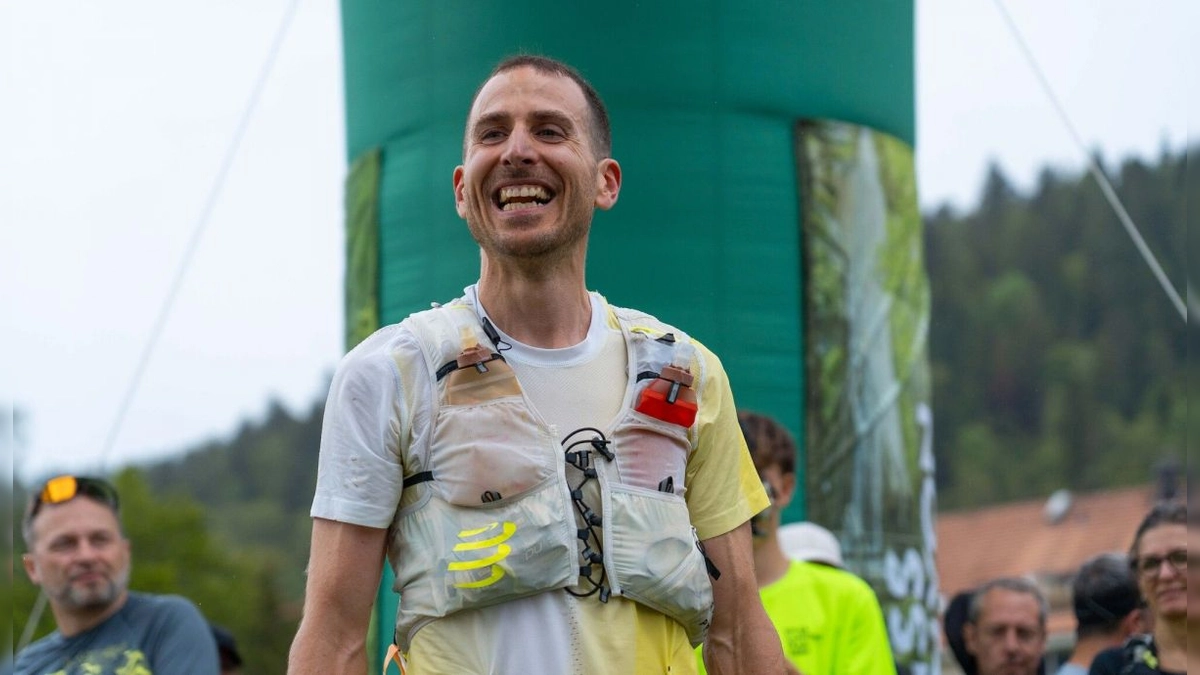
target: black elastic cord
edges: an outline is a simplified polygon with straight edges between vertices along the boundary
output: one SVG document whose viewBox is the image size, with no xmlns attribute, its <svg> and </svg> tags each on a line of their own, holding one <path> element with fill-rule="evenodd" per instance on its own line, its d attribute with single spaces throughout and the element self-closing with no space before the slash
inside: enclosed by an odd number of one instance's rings
<svg viewBox="0 0 1200 675">
<path fill-rule="evenodd" d="M 408 488 L 421 483 L 434 480 L 434 476 L 432 471 L 423 471 L 404 478 L 402 486 L 404 488 Z"/>
<path fill-rule="evenodd" d="M 502 340 L 497 330 L 486 316 L 481 318 L 482 327 L 485 333 L 492 342 L 496 349 L 501 352 L 512 348 L 511 344 L 507 343 L 506 341 Z"/>
<path fill-rule="evenodd" d="M 582 480 L 570 490 L 571 501 L 583 525 L 578 530 L 578 537 L 583 543 L 583 549 L 580 553 L 582 560 L 579 570 L 580 583 L 586 582 L 592 588 L 585 592 L 578 592 L 571 588 L 564 589 L 573 596 L 583 598 L 599 593 L 600 602 L 607 602 L 611 594 L 610 589 L 605 585 L 607 572 L 603 562 L 602 536 L 594 529 L 602 524 L 604 518 L 591 509 L 582 499 L 583 486 L 590 480 L 597 478 L 597 470 L 591 462 L 592 453 L 597 452 L 611 461 L 615 456 L 607 447 L 610 442 L 599 429 L 592 427 L 583 427 L 572 432 L 563 438 L 560 444 L 564 445 L 564 460 L 582 473 Z M 569 440 L 582 432 L 593 432 L 595 437 L 576 440 L 568 444 Z M 599 581 L 592 577 L 592 564 L 600 564 Z M 580 446 L 590 446 L 590 449 L 574 450 Z"/>
<path fill-rule="evenodd" d="M 457 358 L 442 365 L 435 373 L 437 381 L 440 381 L 449 374 L 459 369 Z M 505 360 L 499 353 L 492 353 L 488 359 L 479 362 L 469 367 L 475 367 L 488 362 L 496 360 Z"/>
</svg>

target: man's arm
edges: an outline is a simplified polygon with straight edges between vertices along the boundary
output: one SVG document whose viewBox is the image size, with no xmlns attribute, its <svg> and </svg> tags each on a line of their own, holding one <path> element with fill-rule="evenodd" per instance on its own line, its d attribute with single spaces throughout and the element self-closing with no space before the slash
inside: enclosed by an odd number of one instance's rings
<svg viewBox="0 0 1200 675">
<path fill-rule="evenodd" d="M 705 552 L 720 572 L 720 578 L 712 580 L 714 599 L 713 617 L 703 651 L 705 667 L 709 675 L 737 675 L 744 673 L 768 675 L 788 672 L 778 635 L 762 606 L 755 576 L 749 521 L 729 532 L 703 541 Z"/>
<path fill-rule="evenodd" d="M 372 607 L 381 576 L 387 530 L 360 526 L 314 517 L 303 617 L 289 654 L 288 675 L 361 675 L 367 672 L 366 638 Z"/>
</svg>

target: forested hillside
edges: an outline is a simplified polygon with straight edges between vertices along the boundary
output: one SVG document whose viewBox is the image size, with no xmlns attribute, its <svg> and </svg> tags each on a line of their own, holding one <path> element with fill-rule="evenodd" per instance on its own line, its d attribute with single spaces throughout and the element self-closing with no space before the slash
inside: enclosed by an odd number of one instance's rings
<svg viewBox="0 0 1200 675">
<path fill-rule="evenodd" d="M 1084 490 L 1149 481 L 1153 466 L 1167 456 L 1181 457 L 1184 449 L 1186 324 L 1153 276 L 1092 177 L 1044 172 L 1032 195 L 1016 194 L 1000 171 L 993 169 L 976 211 L 961 215 L 945 210 L 926 216 L 927 261 L 933 298 L 930 346 L 934 379 L 935 440 L 940 508 L 964 507 L 1048 494 L 1058 487 Z M 1155 166 L 1133 160 L 1107 172 L 1116 192 L 1177 290 L 1185 292 L 1186 205 L 1200 203 L 1200 189 L 1194 164 L 1200 151 L 1192 149 L 1190 176 L 1185 154 L 1164 152 Z"/>
</svg>

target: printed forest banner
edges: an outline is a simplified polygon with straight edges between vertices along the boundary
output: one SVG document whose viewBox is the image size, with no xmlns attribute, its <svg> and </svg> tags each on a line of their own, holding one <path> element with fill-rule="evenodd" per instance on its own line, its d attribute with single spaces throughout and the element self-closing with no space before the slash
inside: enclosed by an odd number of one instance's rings
<svg viewBox="0 0 1200 675">
<path fill-rule="evenodd" d="M 931 302 L 923 257 L 922 225 L 917 204 L 912 147 L 900 140 L 862 126 L 825 120 L 802 120 L 795 129 L 802 212 L 806 390 L 807 516 L 838 534 L 848 567 L 866 579 L 880 597 L 894 653 L 918 675 L 939 672 L 938 584 L 935 563 L 934 499 L 935 494 L 927 339 Z"/>
</svg>

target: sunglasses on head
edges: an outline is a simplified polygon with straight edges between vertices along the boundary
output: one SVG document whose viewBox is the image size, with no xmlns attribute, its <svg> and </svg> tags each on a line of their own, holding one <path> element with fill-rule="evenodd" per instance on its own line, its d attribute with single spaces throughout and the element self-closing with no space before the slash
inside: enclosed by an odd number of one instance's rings
<svg viewBox="0 0 1200 675">
<path fill-rule="evenodd" d="M 97 500 L 109 506 L 116 512 L 119 507 L 118 495 L 115 488 L 107 482 L 96 478 L 64 475 L 49 479 L 35 498 L 30 513 L 30 517 L 35 516 L 43 504 L 58 504 L 67 502 L 81 495 Z"/>
</svg>

